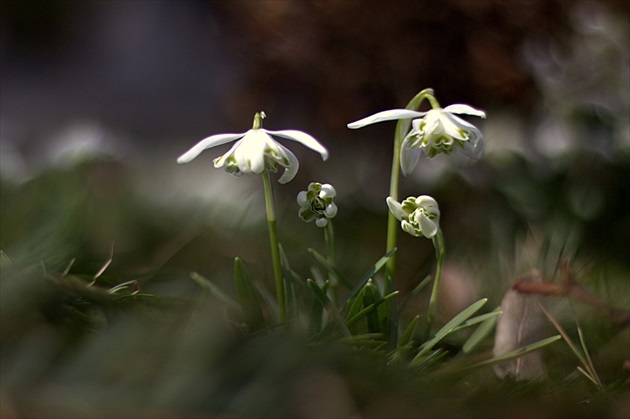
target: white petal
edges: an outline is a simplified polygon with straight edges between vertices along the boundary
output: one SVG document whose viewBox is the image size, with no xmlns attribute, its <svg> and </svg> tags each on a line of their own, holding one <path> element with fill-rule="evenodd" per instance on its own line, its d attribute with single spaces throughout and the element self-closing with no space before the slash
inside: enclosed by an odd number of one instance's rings
<svg viewBox="0 0 630 419">
<path fill-rule="evenodd" d="M 241 144 L 243 140 L 241 139 L 234 143 L 230 150 L 221 156 L 213 160 L 214 166 L 215 168 L 219 168 L 224 166 L 227 159 L 228 158 L 233 155 L 238 148 Z"/>
<path fill-rule="evenodd" d="M 427 112 L 421 112 L 405 109 L 394 109 L 380 112 L 354 122 L 347 124 L 348 128 L 352 129 L 356 129 L 368 125 L 384 121 L 403 119 L 418 118 L 424 116 Z"/>
<path fill-rule="evenodd" d="M 261 130 L 249 130 L 241 141 L 240 146 L 233 153 L 240 171 L 247 174 L 251 173 L 260 174 L 265 170 L 265 149 L 267 146 L 269 141 L 273 141 L 268 135 Z"/>
<path fill-rule="evenodd" d="M 318 218 L 315 222 L 318 227 L 325 227 L 327 225 L 328 221 L 326 218 Z"/>
<path fill-rule="evenodd" d="M 454 115 L 451 115 L 451 118 L 457 122 L 460 126 L 468 132 L 470 138 L 466 143 L 464 149 L 461 151 L 467 156 L 475 159 L 481 157 L 484 151 L 483 136 L 481 132 L 477 127 L 462 119 Z"/>
<path fill-rule="evenodd" d="M 417 206 L 423 208 L 427 213 L 437 215 L 435 216 L 439 217 L 440 213 L 438 205 L 436 200 L 430 196 L 426 195 L 423 195 L 416 198 L 415 202 Z"/>
<path fill-rule="evenodd" d="M 472 130 L 473 129 L 478 130 L 478 128 L 474 125 L 467 121 L 455 115 L 450 114 L 452 115 L 449 115 L 449 119 L 462 127 L 462 129 L 468 130 Z"/>
<path fill-rule="evenodd" d="M 304 206 L 308 206 L 307 193 L 306 191 L 302 191 L 298 193 L 297 198 L 297 203 L 302 207 Z"/>
<path fill-rule="evenodd" d="M 304 132 L 296 130 L 286 130 L 276 131 L 262 130 L 269 134 L 274 135 L 291 140 L 296 141 L 309 148 L 321 154 L 323 160 L 326 160 L 328 157 L 328 153 L 327 149 L 320 144 L 315 138 L 308 134 Z"/>
<path fill-rule="evenodd" d="M 483 155 L 484 151 L 484 143 L 482 135 L 480 131 L 476 127 L 473 131 L 472 128 L 469 132 L 470 136 L 470 140 L 465 143 L 462 152 L 467 156 L 474 159 L 478 159 Z"/>
<path fill-rule="evenodd" d="M 387 197 L 386 202 L 389 208 L 392 213 L 398 220 L 402 220 L 408 216 L 408 214 L 402 209 L 402 205 L 391 197 Z"/>
<path fill-rule="evenodd" d="M 188 163 L 200 154 L 203 150 L 220 145 L 224 144 L 242 137 L 247 133 L 243 133 L 239 134 L 219 134 L 208 137 L 200 141 L 194 146 L 176 160 L 180 164 Z"/>
<path fill-rule="evenodd" d="M 476 116 L 483 118 L 487 118 L 485 112 L 474 108 L 468 105 L 462 104 L 454 104 L 450 105 L 443 109 L 446 112 L 460 114 L 466 114 Z"/>
<path fill-rule="evenodd" d="M 326 208 L 324 212 L 325 216 L 329 218 L 334 218 L 337 213 L 338 209 L 335 203 L 330 203 Z"/>
<path fill-rule="evenodd" d="M 321 186 L 321 190 L 319 194 L 319 197 L 323 199 L 329 198 L 333 198 L 336 196 L 336 192 L 333 186 L 329 184 L 324 184 Z"/>
<path fill-rule="evenodd" d="M 405 220 L 402 220 L 401 225 L 402 229 L 409 234 L 416 237 L 419 237 L 420 235 L 416 230 L 412 224 Z"/>
<path fill-rule="evenodd" d="M 445 132 L 448 136 L 456 139 L 462 141 L 466 141 L 467 139 L 464 133 L 469 130 L 468 125 L 470 125 L 460 118 L 454 115 L 443 112 L 440 118 L 440 121 Z"/>
<path fill-rule="evenodd" d="M 400 160 L 401 170 L 404 176 L 408 176 L 412 172 L 416 165 L 418 161 L 419 157 L 422 152 L 422 149 L 418 147 L 409 147 L 410 142 L 405 139 L 401 148 L 400 155 Z"/>
<path fill-rule="evenodd" d="M 299 162 L 296 156 L 289 150 L 283 146 L 279 145 L 286 154 L 287 158 L 288 158 L 289 162 L 288 166 L 285 166 L 285 170 L 282 176 L 278 180 L 279 183 L 283 184 L 287 183 L 293 179 L 297 173 L 299 168 Z"/>
<path fill-rule="evenodd" d="M 425 215 L 419 211 L 417 212 L 416 221 L 419 225 L 423 235 L 428 238 L 432 238 L 437 233 L 438 227 L 437 223 L 430 219 Z"/>
<path fill-rule="evenodd" d="M 435 134 L 440 135 L 443 131 L 443 119 L 451 117 L 450 115 L 445 113 L 439 109 L 433 109 L 427 113 L 426 117 L 423 119 L 424 125 L 421 132 L 427 135 Z"/>
</svg>

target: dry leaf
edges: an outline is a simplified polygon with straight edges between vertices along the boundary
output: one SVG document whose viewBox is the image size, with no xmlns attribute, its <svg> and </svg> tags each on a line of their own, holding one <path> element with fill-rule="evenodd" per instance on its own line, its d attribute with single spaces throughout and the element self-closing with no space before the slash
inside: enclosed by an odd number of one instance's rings
<svg viewBox="0 0 630 419">
<path fill-rule="evenodd" d="M 493 351 L 494 356 L 499 356 L 515 350 L 545 338 L 546 319 L 539 306 L 544 297 L 533 294 L 520 293 L 512 287 L 503 298 L 501 305 L 502 313 L 498 320 Z M 499 379 L 511 376 L 518 380 L 536 380 L 544 378 L 546 373 L 541 351 L 535 351 L 521 357 L 495 365 L 494 370 Z M 519 278 L 515 283 L 525 281 L 536 283 L 542 282 L 542 275 L 538 270 L 533 269 L 526 274 Z"/>
</svg>

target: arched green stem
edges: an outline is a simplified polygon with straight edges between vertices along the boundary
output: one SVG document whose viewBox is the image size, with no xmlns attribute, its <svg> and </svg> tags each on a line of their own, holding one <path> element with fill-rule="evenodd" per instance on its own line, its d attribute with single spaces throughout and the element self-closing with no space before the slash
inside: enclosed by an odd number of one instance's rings
<svg viewBox="0 0 630 419">
<path fill-rule="evenodd" d="M 430 335 L 432 325 L 435 313 L 437 307 L 443 264 L 445 253 L 445 245 L 443 235 L 440 228 L 432 240 L 436 253 L 437 264 L 433 287 L 430 298 L 427 319 L 427 334 Z"/>
<path fill-rule="evenodd" d="M 285 287 L 281 261 L 280 250 L 276 226 L 276 220 L 273 196 L 271 181 L 270 176 L 268 171 L 264 171 L 262 175 L 263 180 L 267 219 L 269 230 L 269 234 L 273 267 L 278 307 L 278 313 L 279 321 L 283 322 L 287 320 L 286 300 L 285 293 Z"/>
<path fill-rule="evenodd" d="M 389 196 L 399 202 L 399 197 L 400 157 L 402 142 L 409 130 L 412 121 L 408 119 L 402 119 L 398 121 L 395 132 L 391 174 L 390 181 L 390 189 Z M 397 235 L 399 222 L 390 210 L 388 216 L 387 235 L 386 252 L 389 252 L 395 248 L 397 243 Z M 427 99 L 433 108 L 439 107 L 439 104 L 433 95 L 434 93 L 432 89 L 424 89 L 415 96 L 408 104 L 406 109 L 417 110 L 420 106 L 423 100 Z M 395 270 L 395 266 L 396 254 L 391 256 L 386 265 L 386 274 L 393 279 Z"/>
</svg>

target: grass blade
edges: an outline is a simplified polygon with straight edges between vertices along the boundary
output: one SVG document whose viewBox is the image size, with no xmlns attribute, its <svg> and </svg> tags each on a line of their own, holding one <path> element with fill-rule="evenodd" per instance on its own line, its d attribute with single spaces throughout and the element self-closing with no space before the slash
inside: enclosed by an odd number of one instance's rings
<svg viewBox="0 0 630 419">
<path fill-rule="evenodd" d="M 239 304 L 209 280 L 196 272 L 192 272 L 190 275 L 191 279 L 197 283 L 202 289 L 204 291 L 221 301 L 232 308 L 239 310 L 240 308 Z"/>
<path fill-rule="evenodd" d="M 498 317 L 501 313 L 500 307 L 497 307 L 492 313 L 496 313 L 496 315 L 485 320 L 481 324 L 469 337 L 462 347 L 462 354 L 468 354 L 485 338 L 491 333 L 495 326 L 498 319 Z"/>
<path fill-rule="evenodd" d="M 327 259 L 327 258 L 322 255 L 315 250 L 309 247 L 308 251 L 311 256 L 326 269 L 329 273 L 333 275 L 350 290 L 352 287 L 352 283 L 341 274 Z"/>
<path fill-rule="evenodd" d="M 518 349 L 484 361 L 480 362 L 468 367 L 469 368 L 473 368 L 492 365 L 520 357 L 524 355 L 542 348 L 563 338 L 559 334 L 551 337 L 544 339 Z"/>
<path fill-rule="evenodd" d="M 260 302 L 256 291 L 252 285 L 251 281 L 244 264 L 240 258 L 236 257 L 234 261 L 234 281 L 236 293 L 247 324 L 252 332 L 265 327 L 265 320 L 260 306 Z"/>
<path fill-rule="evenodd" d="M 386 262 L 393 256 L 397 249 L 395 247 L 378 260 L 362 277 L 359 281 L 354 287 L 339 308 L 343 308 L 350 300 L 356 296 L 365 285 L 368 281 L 371 278 L 381 269 L 385 266 Z"/>
<path fill-rule="evenodd" d="M 447 336 L 455 331 L 456 328 L 466 321 L 486 303 L 488 299 L 484 298 L 474 303 L 459 313 L 448 322 L 436 333 L 434 337 L 422 345 L 418 353 L 412 362 L 418 360 L 436 345 L 440 341 Z"/>
<path fill-rule="evenodd" d="M 351 336 L 351 334 L 343 319 L 341 317 L 337 308 L 322 289 L 318 285 L 313 279 L 309 278 L 307 280 L 307 284 L 309 288 L 313 293 L 318 302 L 329 312 L 338 324 L 340 329 L 344 336 Z"/>
</svg>

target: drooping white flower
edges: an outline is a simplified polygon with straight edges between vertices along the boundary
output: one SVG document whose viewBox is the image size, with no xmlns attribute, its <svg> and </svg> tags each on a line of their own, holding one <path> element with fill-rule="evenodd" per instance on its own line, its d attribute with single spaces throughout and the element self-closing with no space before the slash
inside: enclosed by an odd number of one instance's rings
<svg viewBox="0 0 630 419">
<path fill-rule="evenodd" d="M 323 160 L 328 159 L 328 151 L 312 136 L 304 132 L 296 130 L 290 130 L 270 131 L 262 128 L 262 120 L 265 116 L 264 111 L 255 114 L 253 128 L 244 133 L 236 134 L 216 134 L 204 139 L 199 142 L 188 151 L 178 158 L 177 162 L 181 164 L 188 163 L 206 149 L 225 144 L 234 140 L 238 140 L 227 153 L 213 160 L 215 169 L 224 167 L 227 172 L 236 176 L 253 173 L 260 174 L 266 171 L 276 172 L 279 166 L 284 167 L 284 173 L 277 182 L 282 183 L 287 183 L 295 177 L 299 167 L 299 162 L 293 153 L 274 139 L 271 135 L 295 141 L 321 154 Z"/>
<path fill-rule="evenodd" d="M 402 142 L 400 161 L 402 172 L 406 175 L 410 174 L 417 163 L 418 159 L 421 154 L 431 158 L 441 153 L 449 154 L 457 148 L 470 157 L 477 158 L 483 154 L 483 137 L 479 129 L 454 114 L 466 114 L 485 118 L 485 112 L 463 104 L 455 104 L 442 108 L 437 108 L 422 112 L 405 109 L 397 109 L 380 112 L 349 124 L 349 128 L 354 129 L 379 122 L 392 120 L 407 119 L 413 119 L 412 128 Z"/>
<path fill-rule="evenodd" d="M 306 222 L 310 222 L 314 220 L 318 227 L 325 227 L 328 223 L 328 219 L 333 218 L 337 212 L 337 207 L 333 200 L 336 195 L 336 191 L 332 185 L 313 182 L 308 185 L 308 190 L 300 192 L 297 197 L 297 202 L 300 207 L 298 214 L 301 219 Z"/>
<path fill-rule="evenodd" d="M 413 236 L 431 238 L 437 234 L 439 227 L 440 212 L 436 201 L 432 197 L 425 195 L 415 197 L 409 197 L 400 203 L 390 197 L 386 199 L 387 205 L 394 216 L 401 221 L 401 226 L 403 230 Z"/>
</svg>

